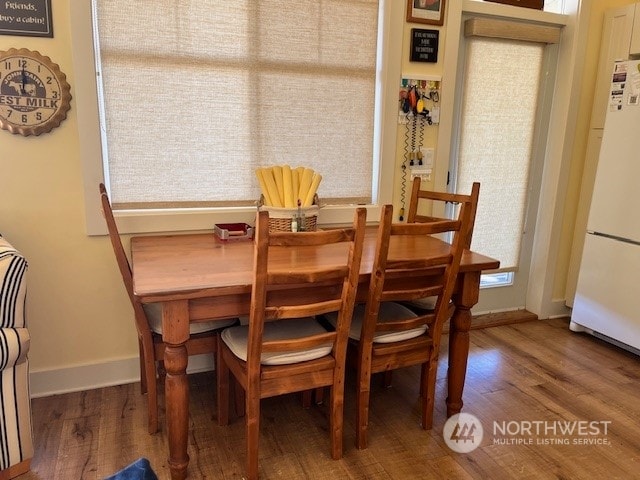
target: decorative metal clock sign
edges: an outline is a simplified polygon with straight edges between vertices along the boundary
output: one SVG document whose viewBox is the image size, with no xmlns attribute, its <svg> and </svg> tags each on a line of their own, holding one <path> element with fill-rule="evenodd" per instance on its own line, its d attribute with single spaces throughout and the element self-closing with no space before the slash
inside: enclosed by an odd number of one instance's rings
<svg viewBox="0 0 640 480">
<path fill-rule="evenodd" d="M 58 65 L 52 62 L 50 58 L 42 55 L 38 52 L 25 49 L 11 49 L 7 51 L 0 51 L 0 128 L 15 134 L 20 134 L 24 136 L 37 135 L 48 132 L 59 125 L 66 117 L 71 102 L 70 86 Z"/>
</svg>

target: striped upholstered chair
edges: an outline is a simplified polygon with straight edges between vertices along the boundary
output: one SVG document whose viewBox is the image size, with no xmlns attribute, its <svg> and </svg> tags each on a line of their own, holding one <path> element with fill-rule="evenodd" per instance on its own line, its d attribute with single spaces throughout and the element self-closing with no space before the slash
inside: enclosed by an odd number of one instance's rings
<svg viewBox="0 0 640 480">
<path fill-rule="evenodd" d="M 25 317 L 24 312 L 26 292 L 26 277 L 27 263 L 24 257 L 9 244 L 4 238 L 0 236 L 0 479 L 13 478 L 28 471 L 33 452 L 31 417 L 28 377 L 28 355 L 30 344 L 30 337 L 25 325 Z"/>
</svg>

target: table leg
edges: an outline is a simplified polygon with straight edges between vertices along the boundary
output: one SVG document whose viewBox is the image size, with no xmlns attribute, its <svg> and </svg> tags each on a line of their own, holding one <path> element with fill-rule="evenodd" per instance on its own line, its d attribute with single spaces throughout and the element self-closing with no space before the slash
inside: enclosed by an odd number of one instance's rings
<svg viewBox="0 0 640 480">
<path fill-rule="evenodd" d="M 461 412 L 463 404 L 462 398 L 464 386 L 469 348 L 469 333 L 472 317 L 470 309 L 477 303 L 479 295 L 480 271 L 461 274 L 459 288 L 453 298 L 455 309 L 450 322 L 448 370 L 448 395 L 446 400 L 448 417 Z"/>
<path fill-rule="evenodd" d="M 188 382 L 186 371 L 188 356 L 185 344 L 189 337 L 189 323 L 188 300 L 167 302 L 163 303 L 163 339 L 165 343 L 165 353 L 164 362 L 166 370 L 165 389 L 166 416 L 167 432 L 169 447 L 169 464 L 172 480 L 184 480 L 187 476 L 189 457 L 187 453 L 188 439 L 188 415 L 189 397 Z"/>
</svg>

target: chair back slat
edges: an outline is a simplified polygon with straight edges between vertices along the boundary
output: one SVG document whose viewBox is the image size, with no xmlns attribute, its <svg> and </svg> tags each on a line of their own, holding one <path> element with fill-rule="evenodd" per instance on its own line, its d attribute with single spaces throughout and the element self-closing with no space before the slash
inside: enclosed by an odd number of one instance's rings
<svg viewBox="0 0 640 480">
<path fill-rule="evenodd" d="M 393 224 L 391 227 L 391 235 L 415 235 L 419 234 L 424 235 L 432 235 L 460 229 L 459 220 L 440 219 L 434 218 L 434 221 L 427 223 L 419 223 L 419 226 L 416 226 L 411 223 L 403 223 Z"/>
<path fill-rule="evenodd" d="M 412 317 L 404 320 L 389 321 L 376 324 L 376 333 L 385 332 L 393 332 L 411 330 L 419 327 L 423 325 L 431 325 L 435 317 L 433 314 L 429 314 L 416 317 Z"/>
<path fill-rule="evenodd" d="M 415 275 L 428 275 L 427 271 L 433 272 L 430 275 L 435 275 L 437 271 L 436 269 L 445 265 L 451 261 L 451 254 L 439 255 L 422 258 L 396 258 L 388 259 L 387 264 L 387 272 L 391 275 L 398 271 L 399 275 L 412 273 Z"/>
<path fill-rule="evenodd" d="M 334 229 L 325 231 L 321 230 L 310 232 L 305 232 L 305 235 L 291 235 L 291 232 L 270 232 L 270 237 L 269 242 L 270 246 L 314 246 L 353 241 L 355 233 L 352 229 Z"/>
<path fill-rule="evenodd" d="M 265 309 L 265 320 L 276 320 L 294 318 L 300 318 L 316 316 L 325 314 L 325 313 L 337 311 L 341 308 L 342 302 L 340 298 L 336 299 L 312 303 L 306 303 L 302 305 L 291 305 L 285 308 L 280 306 L 276 307 L 271 307 L 267 306 Z"/>
<path fill-rule="evenodd" d="M 268 272 L 267 283 L 273 285 L 299 284 L 308 283 L 319 283 L 327 281 L 343 279 L 348 273 L 348 267 L 344 266 L 340 266 L 332 268 L 326 268 L 315 270 L 311 269 L 302 271 L 293 270 L 273 272 Z"/>
<path fill-rule="evenodd" d="M 329 332 L 322 334 L 314 335 L 297 339 L 289 340 L 276 340 L 263 342 L 262 347 L 262 353 L 281 352 L 288 352 L 297 351 L 314 348 L 334 343 L 337 336 L 336 332 Z"/>
<path fill-rule="evenodd" d="M 396 302 L 415 300 L 422 298 L 440 295 L 442 291 L 442 285 L 437 285 L 426 288 L 407 288 L 389 289 L 385 288 L 381 295 L 381 302 L 389 301 Z"/>
</svg>

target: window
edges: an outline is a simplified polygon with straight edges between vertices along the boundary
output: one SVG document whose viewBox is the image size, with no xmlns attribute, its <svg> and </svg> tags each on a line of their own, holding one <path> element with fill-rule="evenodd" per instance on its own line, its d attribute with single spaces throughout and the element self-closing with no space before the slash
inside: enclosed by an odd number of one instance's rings
<svg viewBox="0 0 640 480">
<path fill-rule="evenodd" d="M 211 228 L 212 221 L 250 221 L 260 193 L 254 170 L 260 166 L 283 164 L 308 166 L 324 175 L 319 192 L 323 205 L 320 220 L 323 224 L 350 221 L 354 204 L 375 205 L 391 201 L 392 185 L 384 185 L 379 178 L 391 178 L 394 160 L 383 162 L 383 139 L 394 123 L 384 121 L 384 104 L 393 89 L 386 78 L 399 79 L 399 63 L 383 53 L 391 40 L 387 29 L 392 28 L 390 7 L 378 0 L 308 0 L 295 3 L 278 0 L 225 2 L 151 1 L 94 1 L 95 54 L 102 91 L 102 137 L 89 148 L 95 156 L 97 143 L 104 160 L 104 174 L 123 231 L 156 231 L 189 228 Z M 168 216 L 202 215 L 208 211 L 208 224 L 173 226 Z M 87 212 L 88 230 L 101 230 L 100 221 L 94 222 Z M 87 185 L 87 198 L 96 193 Z M 396 18 L 394 29 L 403 28 Z"/>
</svg>

